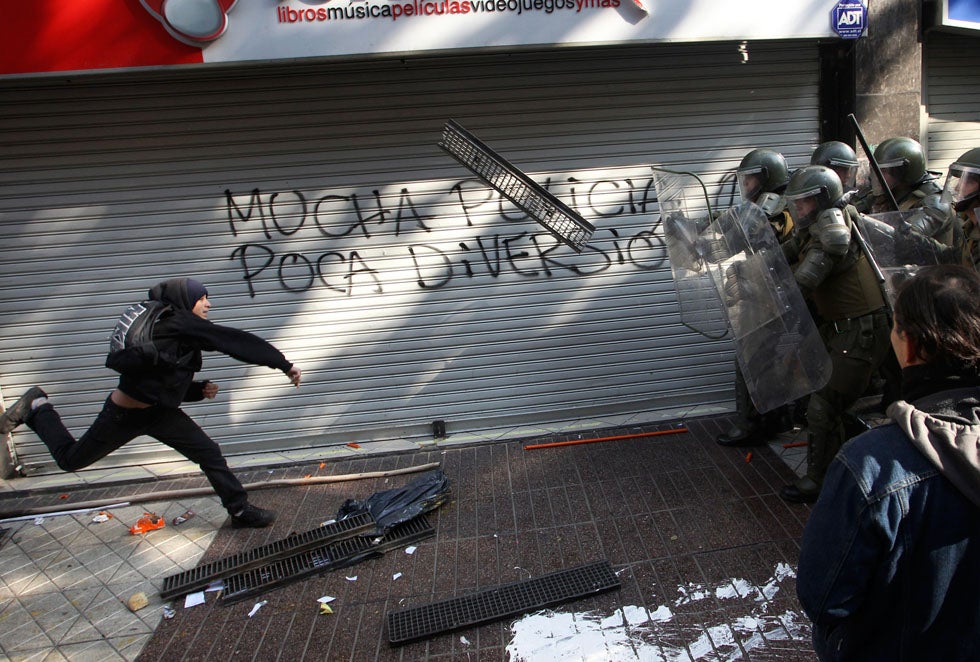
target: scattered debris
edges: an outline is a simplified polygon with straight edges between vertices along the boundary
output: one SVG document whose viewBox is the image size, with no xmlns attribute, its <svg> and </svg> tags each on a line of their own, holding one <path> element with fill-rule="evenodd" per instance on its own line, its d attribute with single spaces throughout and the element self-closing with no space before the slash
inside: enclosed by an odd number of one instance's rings
<svg viewBox="0 0 980 662">
<path fill-rule="evenodd" d="M 360 445 L 355 442 L 352 442 L 345 444 L 349 447 L 355 449 L 359 449 Z"/>
<path fill-rule="evenodd" d="M 179 525 L 187 521 L 195 516 L 194 510 L 189 509 L 182 514 L 173 518 L 172 523 L 174 526 Z"/>
<path fill-rule="evenodd" d="M 184 606 L 185 609 L 200 605 L 205 603 L 205 595 L 204 591 L 200 591 L 194 593 L 188 594 L 185 599 Z"/>
<path fill-rule="evenodd" d="M 409 555 L 412 555 L 417 550 L 417 546 L 410 546 L 406 548 L 405 549 L 405 553 Z"/>
<path fill-rule="evenodd" d="M 45 518 L 43 517 L 38 517 L 34 518 L 33 523 L 34 525 L 39 526 L 43 524 L 45 520 Z"/>
<path fill-rule="evenodd" d="M 411 520 L 421 514 L 426 513 L 440 506 L 448 500 L 450 495 L 449 479 L 441 469 L 428 473 L 402 487 L 376 492 L 365 500 L 347 499 L 341 506 L 336 516 L 338 521 L 366 512 L 372 516 L 377 526 L 377 534 L 382 535 L 397 525 Z"/>
<path fill-rule="evenodd" d="M 144 592 L 138 592 L 131 595 L 126 604 L 129 609 L 133 612 L 135 612 L 146 607 L 149 603 L 147 596 Z"/>
<path fill-rule="evenodd" d="M 153 513 L 144 512 L 144 516 L 139 519 L 128 531 L 133 535 L 145 534 L 150 531 L 165 527 L 165 520 L 161 517 Z"/>
<path fill-rule="evenodd" d="M 745 461 L 746 463 L 750 462 L 753 456 L 752 452 L 751 451 L 747 453 L 745 457 Z"/>
<path fill-rule="evenodd" d="M 165 604 L 163 607 L 163 619 L 171 619 L 175 616 L 176 612 L 170 604 Z"/>
<path fill-rule="evenodd" d="M 319 608 L 319 613 L 325 615 L 334 613 L 332 609 L 327 603 L 320 603 Z"/>
<path fill-rule="evenodd" d="M 267 604 L 267 600 L 262 600 L 254 605 L 248 614 L 249 619 L 256 614 L 263 605 Z"/>
<path fill-rule="evenodd" d="M 316 601 L 322 604 L 324 603 L 328 603 L 334 601 L 336 598 L 332 596 L 324 596 L 320 598 Z"/>
<path fill-rule="evenodd" d="M 392 577 L 393 582 L 394 581 L 400 579 L 398 578 L 402 577 L 403 573 L 400 572 L 396 572 Z"/>
<path fill-rule="evenodd" d="M 92 522 L 95 523 L 103 523 L 107 521 L 112 518 L 111 514 L 104 511 L 100 511 L 97 515 L 93 517 Z"/>
<path fill-rule="evenodd" d="M 471 645 L 470 641 L 464 636 L 461 636 L 459 640 L 462 645 L 467 646 Z"/>
<path fill-rule="evenodd" d="M 345 578 L 349 581 L 356 581 L 358 577 L 356 575 L 352 576 L 346 576 Z"/>
</svg>

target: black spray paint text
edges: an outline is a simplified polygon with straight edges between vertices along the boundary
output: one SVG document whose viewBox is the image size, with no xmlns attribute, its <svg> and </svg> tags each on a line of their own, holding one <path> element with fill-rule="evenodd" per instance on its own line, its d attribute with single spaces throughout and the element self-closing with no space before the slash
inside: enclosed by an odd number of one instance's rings
<svg viewBox="0 0 980 662">
<path fill-rule="evenodd" d="M 265 288 L 301 293 L 319 286 L 345 296 L 383 293 L 395 271 L 421 289 L 440 289 L 459 279 L 486 277 L 496 279 L 508 273 L 521 278 L 549 278 L 557 275 L 590 276 L 619 265 L 644 270 L 661 268 L 666 262 L 666 251 L 650 210 L 657 204 L 651 179 L 636 183 L 630 179 L 602 180 L 585 184 L 571 177 L 567 179 L 569 203 L 587 218 L 601 219 L 596 232 L 581 254 L 576 254 L 546 232 L 528 232 L 527 227 L 537 227 L 523 212 L 475 179 L 454 183 L 443 196 L 415 196 L 404 186 L 396 196 L 382 196 L 378 189 L 367 195 L 326 194 L 311 200 L 301 191 L 263 193 L 257 188 L 243 195 L 225 191 L 228 222 L 232 237 L 251 240 L 238 244 L 229 257 L 236 261 L 252 298 Z M 609 220 L 638 215 L 651 220 L 643 229 L 622 236 Z M 489 231 L 458 236 L 478 223 L 484 228 L 496 218 L 503 222 L 493 223 Z"/>
</svg>

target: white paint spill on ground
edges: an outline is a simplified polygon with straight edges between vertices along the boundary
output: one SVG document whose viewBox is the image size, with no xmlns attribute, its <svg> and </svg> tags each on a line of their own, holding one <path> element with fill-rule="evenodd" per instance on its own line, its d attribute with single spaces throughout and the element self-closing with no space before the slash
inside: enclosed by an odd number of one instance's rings
<svg viewBox="0 0 980 662">
<path fill-rule="evenodd" d="M 795 577 L 795 570 L 786 564 L 779 563 L 768 581 L 760 587 L 742 578 L 734 578 L 712 589 L 697 585 L 678 586 L 680 597 L 673 602 L 674 609 L 713 597 L 721 601 L 739 601 L 747 613 L 728 622 L 705 623 L 702 632 L 691 640 L 691 628 L 674 622 L 675 612 L 665 604 L 654 609 L 638 606 L 626 606 L 609 614 L 594 612 L 563 612 L 547 610 L 528 615 L 511 624 L 512 639 L 507 649 L 511 662 L 565 661 L 602 662 L 610 661 L 675 662 L 706 659 L 728 661 L 742 659 L 745 654 L 765 647 L 767 641 L 810 641 L 810 625 L 806 617 L 793 611 L 776 614 L 767 613 L 771 600 L 782 589 L 791 589 L 781 583 Z"/>
</svg>

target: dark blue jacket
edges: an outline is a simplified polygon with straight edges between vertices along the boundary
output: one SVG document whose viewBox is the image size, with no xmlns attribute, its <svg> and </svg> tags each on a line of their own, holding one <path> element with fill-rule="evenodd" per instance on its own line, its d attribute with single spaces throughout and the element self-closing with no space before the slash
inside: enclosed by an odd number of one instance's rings
<svg viewBox="0 0 980 662">
<path fill-rule="evenodd" d="M 797 577 L 797 595 L 814 625 L 814 647 L 822 660 L 898 661 L 903 660 L 980 660 L 980 388 L 954 381 L 944 383 L 955 388 L 930 392 L 912 402 L 896 401 L 887 412 L 893 423 L 870 430 L 847 443 L 833 462 L 804 531 Z"/>
</svg>

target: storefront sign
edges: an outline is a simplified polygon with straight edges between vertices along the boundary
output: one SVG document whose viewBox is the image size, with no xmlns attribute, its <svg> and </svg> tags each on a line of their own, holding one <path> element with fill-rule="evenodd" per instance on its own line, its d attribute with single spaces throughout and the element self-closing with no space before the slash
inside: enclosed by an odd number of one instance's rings
<svg viewBox="0 0 980 662">
<path fill-rule="evenodd" d="M 0 56 L 0 76 L 51 72 L 84 71 L 207 63 L 220 63 L 377 54 L 459 51 L 467 49 L 678 41 L 742 41 L 772 39 L 808 39 L 833 37 L 838 24 L 828 25 L 827 14 L 841 5 L 833 0 L 798 0 L 787 3 L 763 3 L 756 0 L 278 0 L 247 1 L 221 0 L 39 0 L 28 3 L 13 3 L 6 6 L 0 32 L 4 48 Z M 844 12 L 838 22 L 846 28 L 857 16 Z"/>
<path fill-rule="evenodd" d="M 856 2 L 852 0 L 841 0 L 834 8 L 831 15 L 831 21 L 834 32 L 843 39 L 856 39 L 862 36 L 867 26 L 867 7 L 861 2 Z"/>
</svg>

